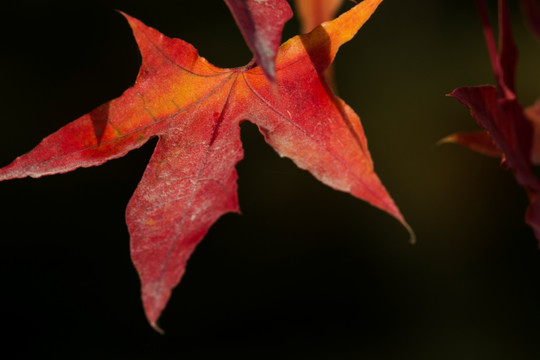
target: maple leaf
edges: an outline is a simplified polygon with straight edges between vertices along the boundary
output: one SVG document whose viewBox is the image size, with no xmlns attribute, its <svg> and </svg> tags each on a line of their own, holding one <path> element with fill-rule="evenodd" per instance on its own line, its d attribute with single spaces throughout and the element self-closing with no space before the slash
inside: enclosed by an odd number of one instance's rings
<svg viewBox="0 0 540 360">
<path fill-rule="evenodd" d="M 276 59 L 276 83 L 272 85 L 259 67 L 226 69 L 215 67 L 199 55 L 193 46 L 181 40 L 168 38 L 134 18 L 124 14 L 132 29 L 142 56 L 142 64 L 134 86 L 126 90 L 122 95 L 68 124 L 46 138 L 34 149 L 0 170 L 0 180 L 64 173 L 80 167 L 94 166 L 122 156 L 156 136 L 159 140 L 143 176 L 127 206 L 126 221 L 131 239 L 131 257 L 140 277 L 145 313 L 151 325 L 158 331 L 157 321 L 169 298 L 172 290 L 181 279 L 188 259 L 211 225 L 226 212 L 239 212 L 235 166 L 243 157 L 239 124 L 246 119 L 256 124 L 267 142 L 282 156 L 290 157 L 300 168 L 310 171 L 316 178 L 335 189 L 348 192 L 391 214 L 410 230 L 405 220 L 375 173 L 364 133 L 358 117 L 353 110 L 331 92 L 321 74 L 332 62 L 340 46 L 350 40 L 380 4 L 381 0 L 366 0 L 334 20 L 314 29 L 310 34 L 294 37 L 280 46 Z"/>
<path fill-rule="evenodd" d="M 478 152 L 493 156 L 501 156 L 503 165 L 512 170 L 518 184 L 526 189 L 530 202 L 526 216 L 526 221 L 533 229 L 540 245 L 540 203 L 538 196 L 540 189 L 540 182 L 534 175 L 532 171 L 532 160 L 540 157 L 532 152 L 540 145 L 533 146 L 533 139 L 540 136 L 535 134 L 534 124 L 540 122 L 540 108 L 538 104 L 526 110 L 522 107 L 515 93 L 515 85 L 517 61 L 517 49 L 513 39 L 509 15 L 508 5 L 505 0 L 499 0 L 499 52 L 497 53 L 495 42 L 484 1 L 477 0 L 480 12 L 492 67 L 496 79 L 497 87 L 491 86 L 462 87 L 454 90 L 450 95 L 458 100 L 470 110 L 473 117 L 482 128 L 487 131 L 472 133 L 457 133 L 445 138 L 441 142 L 456 142 Z"/>
<path fill-rule="evenodd" d="M 275 60 L 280 43 L 281 35 L 284 25 L 292 16 L 292 11 L 286 0 L 225 0 L 248 45 L 254 54 L 256 62 L 260 65 L 267 77 L 273 82 L 275 82 Z"/>
</svg>

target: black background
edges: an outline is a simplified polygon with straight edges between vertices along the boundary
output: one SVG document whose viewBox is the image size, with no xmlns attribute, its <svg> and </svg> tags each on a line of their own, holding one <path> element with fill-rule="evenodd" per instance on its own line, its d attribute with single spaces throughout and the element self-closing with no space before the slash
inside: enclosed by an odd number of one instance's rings
<svg viewBox="0 0 540 360">
<path fill-rule="evenodd" d="M 184 277 L 159 322 L 167 334 L 159 335 L 149 327 L 143 314 L 137 276 L 129 257 L 129 241 L 123 211 L 143 172 L 155 142 L 103 166 L 45 178 L 8 181 L 0 184 L 1 352 L 11 358 L 41 358 L 45 356 L 91 359 L 103 356 L 160 359 L 221 358 L 228 355 L 244 358 L 371 359 L 539 359 L 540 353 L 540 253 L 531 230 L 523 222 L 527 200 L 523 190 L 517 187 L 511 173 L 500 169 L 498 162 L 453 145 L 435 146 L 439 139 L 455 131 L 475 129 L 475 122 L 456 100 L 443 96 L 458 86 L 493 83 L 476 9 L 470 1 L 385 1 L 353 41 L 342 48 L 336 60 L 339 93 L 361 116 L 378 173 L 418 235 L 418 244 L 409 245 L 406 231 L 389 216 L 344 193 L 326 187 L 269 148 L 252 124 L 242 125 L 245 158 L 238 166 L 241 215 L 226 215 L 213 226 L 192 257 Z M 171 37 L 179 37 L 197 46 L 201 55 L 222 68 L 245 65 L 252 58 L 223 1 L 165 1 L 21 2 L 9 0 L 1 5 L 0 166 L 31 149 L 45 136 L 104 102 L 120 95 L 134 80 L 141 60 L 126 21 L 114 9 L 122 10 Z M 518 92 L 523 104 L 531 104 L 540 94 L 540 45 L 527 30 L 517 6 L 512 6 L 512 22 L 521 54 L 518 75 Z M 283 38 L 297 34 L 298 22 L 288 22 Z"/>
</svg>

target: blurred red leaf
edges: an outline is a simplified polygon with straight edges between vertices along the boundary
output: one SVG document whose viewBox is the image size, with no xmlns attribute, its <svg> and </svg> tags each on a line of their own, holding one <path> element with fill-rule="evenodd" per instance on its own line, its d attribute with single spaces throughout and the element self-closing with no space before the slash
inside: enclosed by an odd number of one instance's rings
<svg viewBox="0 0 540 360">
<path fill-rule="evenodd" d="M 535 191 L 540 190 L 540 184 L 532 172 L 530 158 L 532 142 L 531 135 L 533 131 L 532 126 L 524 115 L 521 107 L 517 101 L 497 98 L 496 88 L 492 86 L 479 86 L 477 87 L 464 87 L 456 89 L 450 94 L 471 110 L 471 114 L 480 126 L 487 130 L 492 140 L 504 155 L 505 166 L 513 170 L 519 185 Z"/>
<path fill-rule="evenodd" d="M 529 197 L 530 204 L 526 216 L 526 221 L 533 229 L 540 243 L 540 206 L 537 200 L 537 195 L 540 190 L 540 182 L 534 175 L 532 171 L 534 128 L 533 118 L 538 115 L 538 110 L 535 106 L 525 113 L 515 94 L 515 83 L 517 60 L 517 50 L 512 36 L 508 5 L 505 0 L 499 0 L 499 50 L 497 54 L 493 32 L 489 21 L 485 4 L 483 0 L 477 0 L 479 7 L 493 71 L 498 87 L 490 86 L 466 87 L 455 89 L 450 95 L 458 100 L 469 109 L 479 125 L 486 130 L 492 142 L 500 152 L 503 159 L 503 165 L 512 170 L 519 185 L 525 188 Z M 456 142 L 476 151 L 493 155 L 497 154 L 491 143 L 486 141 L 485 136 L 472 136 L 462 133 L 458 133 L 445 138 L 442 142 Z"/>
</svg>

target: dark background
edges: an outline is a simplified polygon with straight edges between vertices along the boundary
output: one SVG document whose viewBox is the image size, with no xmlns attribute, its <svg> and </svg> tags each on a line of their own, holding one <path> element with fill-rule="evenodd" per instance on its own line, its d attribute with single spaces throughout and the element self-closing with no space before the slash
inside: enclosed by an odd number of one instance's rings
<svg viewBox="0 0 540 360">
<path fill-rule="evenodd" d="M 498 162 L 453 145 L 436 146 L 436 141 L 452 132 L 477 128 L 465 107 L 445 95 L 458 86 L 494 83 L 476 11 L 471 1 L 387 1 L 352 41 L 343 47 L 336 60 L 339 93 L 361 116 L 378 173 L 417 234 L 418 244 L 410 246 L 407 233 L 392 217 L 344 193 L 326 187 L 269 148 L 252 124 L 241 126 L 246 158 L 238 165 L 240 204 L 244 215 L 225 215 L 214 225 L 195 253 L 160 322 L 167 335 L 159 335 L 150 328 L 143 314 L 137 276 L 129 258 L 129 240 L 123 213 L 150 156 L 155 142 L 103 166 L 45 178 L 14 180 L 0 184 L 1 353 L 12 359 L 48 356 L 89 359 L 108 354 L 116 358 L 180 359 L 219 358 L 230 355 L 242 358 L 369 359 L 537 359 L 540 355 L 540 253 L 531 230 L 523 222 L 527 201 L 524 191 L 517 187 L 511 173 L 500 169 Z M 220 67 L 244 66 L 252 58 L 223 1 L 162 1 L 24 2 L 6 0 L 0 11 L 0 109 L 0 166 L 33 148 L 42 138 L 100 104 L 119 95 L 134 82 L 140 59 L 127 23 L 114 9 L 125 11 L 171 37 L 179 37 L 194 44 L 204 57 Z M 512 21 L 521 55 L 518 72 L 518 93 L 523 104 L 531 104 L 540 94 L 540 46 L 525 26 L 518 7 L 512 1 Z M 284 38 L 296 35 L 298 24 L 294 19 L 286 27 Z"/>
</svg>

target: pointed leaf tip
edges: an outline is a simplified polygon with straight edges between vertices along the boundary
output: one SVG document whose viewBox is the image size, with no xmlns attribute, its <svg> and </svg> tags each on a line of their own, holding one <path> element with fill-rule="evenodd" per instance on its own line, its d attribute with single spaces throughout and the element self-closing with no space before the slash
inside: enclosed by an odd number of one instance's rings
<svg viewBox="0 0 540 360">
<path fill-rule="evenodd" d="M 352 8 L 335 19 L 321 24 L 321 26 L 326 33 L 326 37 L 330 40 L 330 45 L 327 56 L 329 59 L 329 63 L 331 63 L 336 55 L 339 47 L 352 39 L 363 25 L 368 21 L 383 0 L 364 0 L 356 5 Z M 316 27 L 312 32 L 319 33 L 319 27 Z"/>
<path fill-rule="evenodd" d="M 404 224 L 403 224 L 407 230 L 409 234 L 409 243 L 413 245 L 417 243 L 417 238 L 415 233 L 411 226 L 407 223 L 406 223 Z"/>
<path fill-rule="evenodd" d="M 158 326 L 156 322 L 151 322 L 150 324 L 153 329 L 161 335 L 165 335 L 165 331 L 161 328 Z"/>
</svg>

